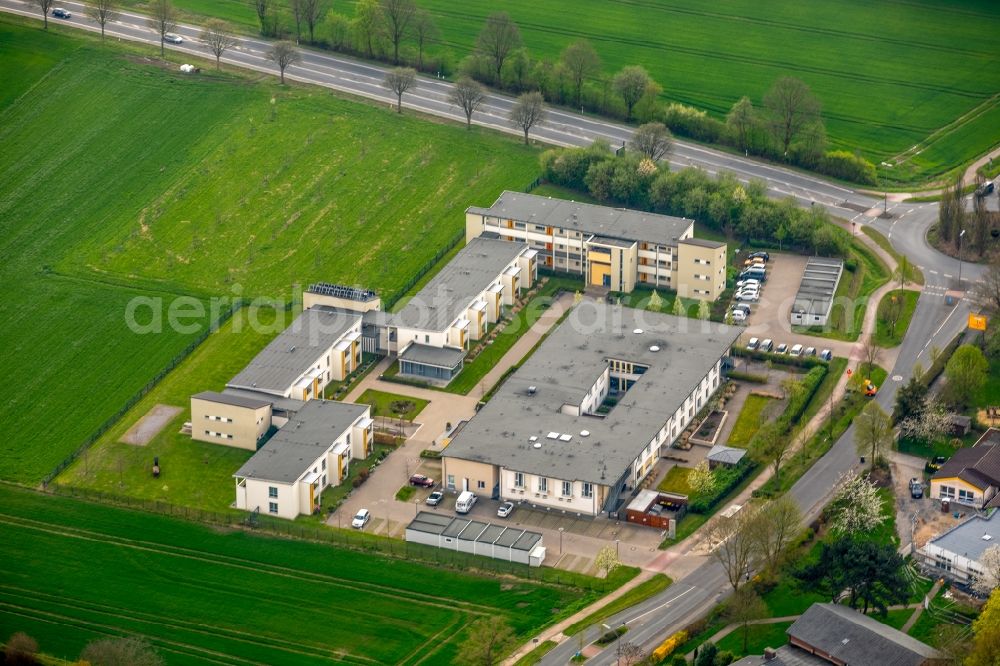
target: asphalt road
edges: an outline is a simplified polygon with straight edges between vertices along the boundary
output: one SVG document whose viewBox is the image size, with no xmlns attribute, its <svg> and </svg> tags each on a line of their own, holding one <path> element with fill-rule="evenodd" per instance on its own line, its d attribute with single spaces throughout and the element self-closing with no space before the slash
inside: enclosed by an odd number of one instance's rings
<svg viewBox="0 0 1000 666">
<path fill-rule="evenodd" d="M 834 214 L 874 226 L 888 236 L 895 247 L 923 270 L 927 283 L 889 379 L 880 390 L 877 400 L 887 410 L 891 409 L 897 388 L 909 378 L 915 361 L 929 366 L 929 350 L 934 346 L 942 347 L 964 326 L 970 305 L 964 301 L 948 306 L 943 291 L 957 284 L 958 262 L 937 252 L 925 242 L 926 230 L 937 216 L 936 204 L 892 204 L 892 219 L 871 220 L 862 213 L 880 203 L 878 199 L 803 173 L 755 161 L 683 141 L 676 141 L 670 160 L 672 167 L 697 166 L 711 173 L 727 170 L 743 180 L 764 179 L 772 196 L 792 196 L 802 204 L 823 205 Z M 628 624 L 627 641 L 650 648 L 719 601 L 729 590 L 721 565 L 712 561 L 675 583 L 665 591 L 608 619 L 607 625 Z M 347 58 L 304 49 L 302 62 L 286 70 L 286 77 L 390 104 L 396 102 L 393 94 L 380 86 L 386 68 Z M 789 492 L 807 516 L 822 507 L 844 473 L 858 466 L 853 425 Z M 550 108 L 547 120 L 532 131 L 532 138 L 556 145 L 585 146 L 600 138 L 617 147 L 630 138 L 631 128 L 585 115 Z M 464 122 L 463 114 L 446 100 L 452 84 L 430 77 L 419 77 L 417 90 L 404 96 L 404 108 Z M 267 57 L 269 42 L 253 38 L 244 38 L 222 58 L 224 63 L 276 75 L 277 68 Z M 125 10 L 117 22 L 106 27 L 109 37 L 157 45 L 158 39 L 142 15 Z M 492 93 L 473 119 L 474 123 L 520 136 L 505 120 L 513 99 Z M 166 45 L 169 50 L 213 58 L 198 38 L 200 28 L 182 24 L 174 31 L 185 37 L 182 45 Z M 70 21 L 50 18 L 50 22 L 97 30 L 85 17 L 81 3 L 67 1 L 61 5 L 74 13 Z M 566 664 L 576 650 L 576 640 L 569 639 L 545 656 L 543 664 Z M 0 0 L 0 10 L 40 18 L 38 11 L 20 0 Z M 600 665 L 615 663 L 614 643 L 589 662 Z M 980 276 L 982 268 L 966 264 L 962 269 L 966 285 Z"/>
<path fill-rule="evenodd" d="M 729 170 L 742 180 L 763 179 L 772 195 L 778 197 L 791 196 L 801 203 L 823 205 L 839 216 L 849 216 L 875 205 L 876 199 L 811 175 L 678 140 L 670 157 L 671 167 L 698 166 L 710 173 Z M 322 86 L 390 104 L 395 104 L 395 95 L 380 85 L 387 68 L 357 60 L 302 48 L 302 62 L 286 69 L 286 78 Z M 595 117 L 549 108 L 547 119 L 531 131 L 532 138 L 551 144 L 565 146 L 585 146 L 600 138 L 618 147 L 631 138 L 632 128 Z M 403 107 L 464 122 L 464 114 L 446 100 L 453 84 L 431 77 L 420 76 L 416 90 L 403 96 Z M 223 63 L 277 75 L 277 68 L 267 57 L 271 42 L 245 36 L 222 59 Z M 147 16 L 131 11 L 121 11 L 119 20 L 107 25 L 108 37 L 158 45 L 158 36 L 147 24 Z M 474 123 L 519 136 L 521 131 L 510 126 L 506 119 L 514 99 L 504 95 L 490 94 L 482 108 L 473 117 Z M 214 59 L 210 51 L 199 39 L 200 27 L 183 24 L 173 30 L 186 40 L 180 45 L 166 44 L 168 50 Z M 87 18 L 82 3 L 69 1 L 59 4 L 73 13 L 70 20 L 50 18 L 50 23 L 99 31 L 99 27 Z M 19 0 L 0 0 L 0 9 L 42 20 L 39 11 L 32 4 Z"/>
</svg>

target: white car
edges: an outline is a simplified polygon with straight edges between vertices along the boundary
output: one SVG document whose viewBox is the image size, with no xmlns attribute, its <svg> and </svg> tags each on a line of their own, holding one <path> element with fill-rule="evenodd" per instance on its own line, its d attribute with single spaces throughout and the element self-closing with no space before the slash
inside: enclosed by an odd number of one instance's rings
<svg viewBox="0 0 1000 666">
<path fill-rule="evenodd" d="M 790 352 L 789 350 L 789 355 L 793 357 L 798 357 L 802 355 L 803 350 L 803 346 L 800 344 L 796 344 L 792 346 Z"/>
<path fill-rule="evenodd" d="M 735 310 L 731 312 L 732 321 L 735 323 L 741 323 L 747 321 L 747 315 L 744 311 L 740 310 Z"/>
<path fill-rule="evenodd" d="M 753 336 L 749 341 L 746 347 L 749 350 L 757 350 L 759 346 L 759 339 Z"/>
<path fill-rule="evenodd" d="M 755 292 L 742 292 L 735 295 L 735 300 L 740 301 L 748 301 L 755 302 L 759 300 L 759 295 Z"/>
<path fill-rule="evenodd" d="M 777 347 L 775 351 L 776 354 L 784 354 L 786 353 L 788 349 L 788 345 L 785 343 L 780 343 Z"/>
<path fill-rule="evenodd" d="M 163 41 L 174 44 L 179 44 L 183 43 L 183 39 L 180 35 L 173 33 L 166 33 L 163 37 Z"/>
<path fill-rule="evenodd" d="M 352 527 L 358 529 L 363 529 L 372 516 L 367 509 L 362 508 L 357 512 L 352 521 Z"/>
<path fill-rule="evenodd" d="M 766 352 L 773 352 L 773 341 L 770 339 L 764 339 L 761 343 L 759 347 L 760 350 Z"/>
<path fill-rule="evenodd" d="M 497 511 L 497 516 L 501 518 L 507 518 L 511 514 L 514 509 L 514 504 L 508 501 L 504 501 L 499 507 Z"/>
<path fill-rule="evenodd" d="M 745 278 L 747 279 L 740 280 L 736 282 L 736 288 L 738 289 L 743 288 L 747 286 L 760 286 L 760 280 L 755 278 Z"/>
<path fill-rule="evenodd" d="M 731 305 L 730 309 L 735 312 L 736 311 L 741 311 L 745 313 L 743 314 L 750 315 L 751 313 L 751 307 L 747 304 L 741 303 L 737 303 Z"/>
</svg>

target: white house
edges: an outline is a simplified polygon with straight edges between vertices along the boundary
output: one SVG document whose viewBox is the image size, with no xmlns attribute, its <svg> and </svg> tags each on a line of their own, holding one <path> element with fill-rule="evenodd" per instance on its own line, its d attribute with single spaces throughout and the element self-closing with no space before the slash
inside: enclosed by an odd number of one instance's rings
<svg viewBox="0 0 1000 666">
<path fill-rule="evenodd" d="M 942 576 L 960 584 L 967 585 L 983 572 L 983 568 L 979 561 L 985 551 L 992 546 L 1000 546 L 1000 510 L 992 508 L 988 514 L 974 514 L 966 521 L 933 538 L 919 550 L 924 568 L 936 576 Z"/>
<path fill-rule="evenodd" d="M 321 506 L 324 488 L 341 484 L 347 475 L 352 458 L 366 458 L 371 452 L 373 437 L 369 406 L 333 401 L 313 400 L 304 404 L 235 474 L 237 508 L 292 519 L 301 514 L 310 514 Z"/>
</svg>

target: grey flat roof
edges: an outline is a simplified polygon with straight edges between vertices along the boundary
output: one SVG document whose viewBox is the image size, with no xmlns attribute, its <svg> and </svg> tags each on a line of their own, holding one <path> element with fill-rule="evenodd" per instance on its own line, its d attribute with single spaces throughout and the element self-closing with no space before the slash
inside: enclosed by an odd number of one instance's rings
<svg viewBox="0 0 1000 666">
<path fill-rule="evenodd" d="M 305 401 L 268 394 L 257 392 L 259 391 L 231 388 L 225 388 L 222 393 L 224 395 L 264 401 L 268 402 L 272 405 L 272 409 L 287 412 L 296 412 L 305 405 Z"/>
<path fill-rule="evenodd" d="M 740 462 L 747 453 L 746 449 L 733 447 L 717 444 L 711 448 L 706 457 L 709 461 L 720 462 L 734 465 Z"/>
<path fill-rule="evenodd" d="M 506 380 L 497 393 L 452 440 L 442 456 L 476 461 L 559 479 L 612 485 L 736 341 L 741 328 L 608 305 L 585 298 L 519 369 Z M 580 405 L 611 359 L 628 361 L 649 367 L 606 417 L 561 413 L 564 404 Z M 548 438 L 548 433 L 571 434 L 570 441 Z M 533 448 L 532 435 L 542 447 Z"/>
<path fill-rule="evenodd" d="M 722 242 L 705 239 L 689 238 L 679 241 L 679 243 L 698 246 L 713 249 L 718 249 L 725 246 L 726 244 Z"/>
<path fill-rule="evenodd" d="M 420 364 L 452 369 L 461 364 L 465 356 L 464 350 L 450 347 L 444 347 L 440 348 L 418 343 L 413 343 L 406 348 L 400 356 L 401 360 Z"/>
<path fill-rule="evenodd" d="M 285 425 L 236 472 L 233 476 L 286 483 L 294 483 L 324 452 L 339 437 L 369 410 L 369 406 L 342 402 L 316 399 L 308 401 Z"/>
<path fill-rule="evenodd" d="M 503 532 L 505 528 L 494 524 L 491 524 L 478 536 L 477 541 L 487 543 L 494 543 Z"/>
<path fill-rule="evenodd" d="M 1000 545 L 1000 510 L 994 509 L 989 517 L 976 514 L 972 516 L 966 521 L 950 529 L 941 535 L 933 539 L 929 543 L 959 556 L 978 561 L 986 549 L 992 546 Z M 989 535 L 990 539 L 983 539 L 985 535 Z"/>
<path fill-rule="evenodd" d="M 528 244 L 478 237 L 472 240 L 408 302 L 402 310 L 391 317 L 391 325 L 430 331 L 443 331 L 457 318 L 464 314 L 472 301 L 503 273 L 505 268 L 527 249 Z"/>
<path fill-rule="evenodd" d="M 342 310 L 320 306 L 316 306 L 304 311 L 241 371 L 232 379 L 226 386 L 268 392 L 284 392 L 353 326 L 361 320 L 360 315 Z"/>
<path fill-rule="evenodd" d="M 843 260 L 837 259 L 814 257 L 810 257 L 807 261 L 799 288 L 793 303 L 792 313 L 818 314 L 824 315 L 829 313 L 836 290 L 843 271 Z"/>
<path fill-rule="evenodd" d="M 839 662 L 850 664 L 869 664 L 881 666 L 921 666 L 926 659 L 936 658 L 941 655 L 933 648 L 904 633 L 846 606 L 830 603 L 815 603 L 789 627 L 787 633 L 794 638 L 827 653 Z"/>
<path fill-rule="evenodd" d="M 632 241 L 642 241 L 665 245 L 676 245 L 679 239 L 693 224 L 692 220 L 670 216 L 582 203 L 523 193 L 504 191 L 490 208 L 470 207 L 467 211 L 502 219 L 510 219 L 527 223 L 575 230 L 588 235 L 595 235 Z"/>
<path fill-rule="evenodd" d="M 517 527 L 484 522 L 455 516 L 450 516 L 421 510 L 406 529 L 453 538 L 476 541 L 480 543 L 491 543 L 497 546 L 520 550 L 531 551 L 542 539 L 542 534 Z"/>
<path fill-rule="evenodd" d="M 204 391 L 192 396 L 194 398 L 216 403 L 223 404 L 252 409 L 257 409 L 269 406 L 272 404 L 269 400 L 242 395 L 238 395 L 223 393 L 212 391 Z"/>
<path fill-rule="evenodd" d="M 431 534 L 442 534 L 454 519 L 450 516 L 429 512 L 421 511 L 407 528 Z"/>
</svg>

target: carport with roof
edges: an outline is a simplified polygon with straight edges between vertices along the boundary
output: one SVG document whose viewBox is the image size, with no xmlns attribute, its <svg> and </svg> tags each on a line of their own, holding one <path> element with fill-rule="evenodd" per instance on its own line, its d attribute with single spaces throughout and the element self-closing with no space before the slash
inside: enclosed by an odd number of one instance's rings
<svg viewBox="0 0 1000 666">
<path fill-rule="evenodd" d="M 542 534 L 508 526 L 494 524 L 465 518 L 446 516 L 429 512 L 420 512 L 404 531 L 406 541 L 513 562 L 539 567 L 546 556 Z"/>
</svg>

